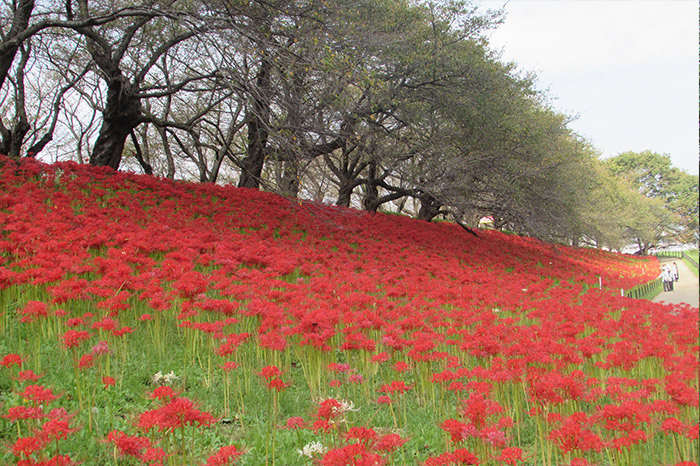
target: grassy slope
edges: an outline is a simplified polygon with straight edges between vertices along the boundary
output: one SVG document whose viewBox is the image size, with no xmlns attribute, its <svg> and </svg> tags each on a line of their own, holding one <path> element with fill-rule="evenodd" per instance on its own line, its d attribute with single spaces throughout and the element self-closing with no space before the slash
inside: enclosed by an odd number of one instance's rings
<svg viewBox="0 0 700 466">
<path fill-rule="evenodd" d="M 274 453 L 277 464 L 303 464 L 296 451 L 315 438 L 339 450 L 355 443 L 352 428 L 372 428 L 375 435 L 399 434 L 408 443 L 392 455 L 366 440 L 364 454 L 382 455 L 391 465 L 430 461 L 464 446 L 486 463 L 496 464 L 508 447 L 521 448 L 528 464 L 560 464 L 577 456 L 605 462 L 621 454 L 610 443 L 629 434 L 601 427 L 609 411 L 635 399 L 638 415 L 650 416 L 649 421 L 636 420 L 656 446 L 643 441 L 615 464 L 649 464 L 691 458 L 690 441 L 679 436 L 680 450 L 659 426 L 672 413 L 687 425 L 698 418 L 691 392 L 697 393 L 697 338 L 687 333 L 694 311 L 619 298 L 619 290 L 653 279 L 659 269 L 655 259 L 637 259 L 602 252 L 547 245 L 531 239 L 484 231 L 477 239 L 457 227 L 295 201 L 256 191 L 172 182 L 67 164 L 48 168 L 29 161 L 20 169 L 5 165 L 1 181 L 2 232 L 0 270 L 3 339 L 0 355 L 21 354 L 25 368 L 43 376 L 38 382 L 62 395 L 55 403 L 74 413 L 80 430 L 67 436 L 62 451 L 87 464 L 105 464 L 114 452 L 102 442 L 111 429 L 146 436 L 134 425 L 158 405 L 149 398 L 154 373 L 175 371 L 174 388 L 219 419 L 210 428 L 182 431 L 188 448 L 181 448 L 177 430 L 148 437 L 171 454 L 172 464 L 192 464 L 220 446 L 232 443 L 245 451 L 240 464 L 261 464 Z M 322 420 L 318 402 L 328 398 L 354 404 L 353 410 L 335 410 L 329 431 L 278 429 L 289 418 L 302 417 L 307 426 Z M 600 439 L 600 447 L 581 446 L 569 453 L 560 436 L 568 422 Z M 8 376 L 19 368 L 6 367 L 0 382 L 2 406 L 22 405 L 21 382 Z M 277 380 L 290 385 L 279 392 L 265 390 L 264 367 L 274 365 L 284 372 Z M 451 419 L 478 430 L 471 436 L 447 435 L 444 422 Z M 16 423 L 0 419 L 0 437 L 11 444 L 16 438 Z M 476 421 L 468 407 L 482 397 L 493 408 Z M 87 340 L 66 349 L 68 330 L 85 331 Z M 89 349 L 104 340 L 112 352 L 100 356 Z M 79 369 L 78 360 L 93 353 L 95 365 Z M 672 412 L 658 411 L 654 399 L 672 404 Z M 108 374 L 117 384 L 105 389 L 101 381 Z M 381 396 L 391 396 L 393 405 L 377 404 Z M 229 362 L 240 366 L 230 372 L 219 368 Z M 585 422 L 573 420 L 577 412 L 585 413 Z M 606 288 L 597 291 L 600 276 Z"/>
</svg>

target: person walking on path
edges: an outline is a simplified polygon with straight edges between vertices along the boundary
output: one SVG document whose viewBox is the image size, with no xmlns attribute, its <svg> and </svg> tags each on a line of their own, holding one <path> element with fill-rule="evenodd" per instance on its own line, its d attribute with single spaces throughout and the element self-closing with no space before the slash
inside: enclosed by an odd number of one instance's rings
<svg viewBox="0 0 700 466">
<path fill-rule="evenodd" d="M 663 302 L 667 304 L 687 304 L 695 308 L 699 308 L 699 294 L 698 277 L 688 268 L 684 262 L 678 261 L 677 265 L 679 269 L 679 280 L 675 285 L 673 293 L 661 293 L 652 300 L 654 302 Z M 670 263 L 678 259 L 672 258 L 658 258 L 661 263 Z"/>
<path fill-rule="evenodd" d="M 679 272 L 677 263 L 674 261 L 671 267 L 671 270 L 673 274 L 674 282 L 678 282 L 679 278 Z"/>
<path fill-rule="evenodd" d="M 663 292 L 669 292 L 673 290 L 672 286 L 673 282 L 672 272 L 670 268 L 667 264 L 663 264 L 661 270 L 661 278 L 663 285 Z"/>
</svg>

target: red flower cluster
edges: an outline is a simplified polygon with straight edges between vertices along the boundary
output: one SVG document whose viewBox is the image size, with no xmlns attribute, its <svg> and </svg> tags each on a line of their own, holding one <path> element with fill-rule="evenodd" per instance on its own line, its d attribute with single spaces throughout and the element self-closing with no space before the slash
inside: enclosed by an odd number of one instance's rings
<svg viewBox="0 0 700 466">
<path fill-rule="evenodd" d="M 282 378 L 283 372 L 276 366 L 265 366 L 258 374 L 266 384 L 268 390 L 272 390 L 281 391 L 287 388 L 289 384 L 284 382 Z"/>
<path fill-rule="evenodd" d="M 69 349 L 55 356 L 84 369 L 105 362 L 123 365 L 135 335 L 150 335 L 155 348 L 163 343 L 164 327 L 173 328 L 192 353 L 186 364 L 201 364 L 208 384 L 222 383 L 217 377 L 245 385 L 255 372 L 269 390 L 282 391 L 291 384 L 310 387 L 309 400 L 323 399 L 307 420 L 295 415 L 288 427 L 334 437 L 336 448 L 327 452 L 326 464 L 383 463 L 394 444 L 404 441 L 378 429 L 347 425 L 348 402 L 326 397 L 329 392 L 361 394 L 382 404 L 414 404 L 427 411 L 448 413 L 427 427 L 451 438 L 450 451 L 426 459 L 426 465 L 479 463 L 471 448 L 477 444 L 481 462 L 523 463 L 512 430 L 538 425 L 538 441 L 578 463 L 660 439 L 692 441 L 696 437 L 698 397 L 697 309 L 626 299 L 618 292 L 658 276 L 657 259 L 632 258 L 606 252 L 549 245 L 535 240 L 486 230 L 477 238 L 448 223 L 430 224 L 399 217 L 293 202 L 270 193 L 208 185 L 193 185 L 63 163 L 47 166 L 32 160 L 2 161 L 0 165 L 0 291 L 13 287 L 41 289 L 44 299 L 21 298 L 14 316 L 2 316 L 26 334 L 41 336 L 44 343 Z M 51 389 L 35 384 L 41 375 L 22 369 L 34 356 L 9 353 L 0 362 L 23 406 L 9 406 L 6 419 L 43 426 L 48 406 L 56 397 Z M 159 407 L 138 414 L 138 426 L 156 437 L 186 426 L 213 426 L 214 417 L 165 385 L 151 392 Z M 109 441 L 138 459 L 160 462 L 158 441 L 116 432 Z M 106 371 L 89 381 L 92 369 L 77 375 L 94 386 L 113 387 L 115 382 Z M 46 425 L 46 434 L 63 443 L 72 428 L 57 422 Z M 210 457 L 210 464 L 233 462 L 239 451 L 231 447 Z M 42 446 L 40 436 L 17 440 L 20 454 Z M 380 416 L 402 410 L 374 405 Z M 114 387 L 101 395 L 119 396 Z"/>
<path fill-rule="evenodd" d="M 31 436 L 18 436 L 9 448 L 12 454 L 18 458 L 16 465 L 21 466 L 70 466 L 79 464 L 71 459 L 69 455 L 62 455 L 59 450 L 62 442 L 80 429 L 69 426 L 74 416 L 62 408 L 49 409 L 48 405 L 59 397 L 54 395 L 51 389 L 38 385 L 29 385 L 19 394 L 22 399 L 32 402 L 32 407 L 18 406 L 10 406 L 6 415 L 1 416 L 17 424 L 17 431 L 21 432 L 23 424 L 26 432 L 31 433 Z"/>
<path fill-rule="evenodd" d="M 187 398 L 175 396 L 175 393 L 168 386 L 163 386 L 155 389 L 151 396 L 164 402 L 159 408 L 146 411 L 140 415 L 136 426 L 143 431 L 147 432 L 154 428 L 161 432 L 171 432 L 176 429 L 181 429 L 187 426 L 202 427 L 212 426 L 216 421 L 213 415 L 207 412 L 199 410 L 191 400 Z"/>
</svg>

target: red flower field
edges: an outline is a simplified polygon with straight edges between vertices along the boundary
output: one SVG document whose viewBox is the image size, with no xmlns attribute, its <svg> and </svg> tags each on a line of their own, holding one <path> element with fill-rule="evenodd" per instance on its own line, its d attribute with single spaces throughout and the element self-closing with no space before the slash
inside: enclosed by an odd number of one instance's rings
<svg viewBox="0 0 700 466">
<path fill-rule="evenodd" d="M 403 217 L 336 208 L 252 190 L 178 182 L 67 163 L 44 165 L 33 160 L 0 160 L 0 464 L 21 465 L 467 465 L 698 465 L 698 309 L 624 298 L 619 291 L 657 278 L 659 266 L 655 258 L 634 258 L 595 250 L 570 248 L 488 230 L 471 236 L 454 224 L 421 222 Z"/>
</svg>

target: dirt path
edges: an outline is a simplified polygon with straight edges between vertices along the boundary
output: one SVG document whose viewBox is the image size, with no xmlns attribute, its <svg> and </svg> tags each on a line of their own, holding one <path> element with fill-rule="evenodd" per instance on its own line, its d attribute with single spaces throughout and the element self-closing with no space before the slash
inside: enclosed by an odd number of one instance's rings
<svg viewBox="0 0 700 466">
<path fill-rule="evenodd" d="M 690 270 L 680 258 L 659 258 L 660 263 L 669 263 L 676 262 L 679 270 L 679 281 L 674 284 L 674 291 L 661 293 L 653 299 L 653 302 L 663 302 L 673 304 L 685 303 L 697 308 L 699 305 L 699 292 L 698 279 Z"/>
</svg>

